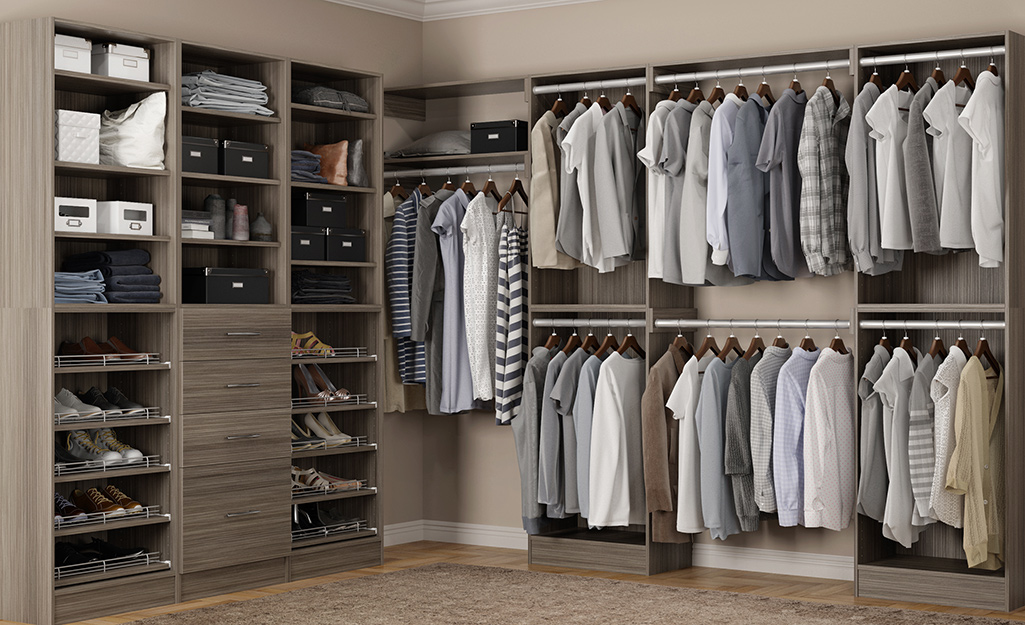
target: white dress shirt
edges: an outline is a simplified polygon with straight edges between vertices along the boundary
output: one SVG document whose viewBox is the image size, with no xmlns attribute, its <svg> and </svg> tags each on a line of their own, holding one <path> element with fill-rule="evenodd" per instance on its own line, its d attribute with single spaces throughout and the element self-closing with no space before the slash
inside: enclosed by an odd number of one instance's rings
<svg viewBox="0 0 1025 625">
<path fill-rule="evenodd" d="M 706 210 L 706 234 L 707 240 L 712 249 L 712 263 L 718 265 L 726 265 L 729 258 L 729 246 L 726 219 L 726 209 L 728 190 L 727 178 L 728 174 L 728 151 L 733 142 L 734 129 L 737 115 L 743 102 L 736 94 L 729 93 L 713 115 L 709 144 L 708 187 Z"/>
<path fill-rule="evenodd" d="M 1003 261 L 1004 227 L 1004 95 L 1001 78 L 985 70 L 977 78 L 975 90 L 959 118 L 960 124 L 973 139 L 972 163 L 971 222 L 975 248 L 980 257 L 980 267 L 997 268 Z"/>
<path fill-rule="evenodd" d="M 701 533 L 705 530 L 701 502 L 700 455 L 697 426 L 695 418 L 701 386 L 701 374 L 715 356 L 710 351 L 700 361 L 693 356 L 686 363 L 666 405 L 673 413 L 674 418 L 680 420 L 679 437 L 679 446 L 677 520 L 677 531 L 684 533 Z"/>
<path fill-rule="evenodd" d="M 908 109 L 915 94 L 897 89 L 896 85 L 892 85 L 881 94 L 866 116 L 866 121 L 872 129 L 870 136 L 876 140 L 876 163 L 879 194 L 879 207 L 882 242 L 882 248 L 896 250 L 913 250 L 913 240 L 907 198 L 904 170 L 903 143 L 907 136 Z"/>
<path fill-rule="evenodd" d="M 671 111 L 677 106 L 677 102 L 668 99 L 659 102 L 650 116 L 647 124 L 645 145 L 636 156 L 647 169 L 647 185 L 648 277 L 661 279 L 663 275 L 664 239 L 663 232 L 667 200 L 664 179 L 664 171 L 661 166 L 663 137 L 666 119 Z"/>
</svg>

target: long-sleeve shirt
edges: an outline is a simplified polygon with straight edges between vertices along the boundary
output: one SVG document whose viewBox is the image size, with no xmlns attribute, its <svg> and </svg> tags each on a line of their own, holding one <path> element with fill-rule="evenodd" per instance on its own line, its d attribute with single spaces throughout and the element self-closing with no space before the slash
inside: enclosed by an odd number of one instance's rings
<svg viewBox="0 0 1025 625">
<path fill-rule="evenodd" d="M 882 399 L 875 390 L 874 386 L 891 358 L 890 352 L 881 345 L 876 345 L 859 381 L 858 392 L 861 402 L 862 420 L 860 446 L 860 467 L 861 471 L 858 489 L 858 512 L 881 523 L 883 522 L 889 479 L 884 441 L 889 438 L 889 434 L 884 432 Z"/>
<path fill-rule="evenodd" d="M 577 482 L 578 497 L 581 517 L 589 518 L 589 501 L 591 433 L 594 402 L 594 396 L 602 360 L 593 355 L 586 360 L 581 368 L 578 384 L 573 406 L 573 416 L 576 436 Z"/>
<path fill-rule="evenodd" d="M 566 360 L 552 390 L 550 398 L 553 402 L 561 423 L 562 431 L 562 444 L 561 451 L 563 498 L 566 514 L 575 514 L 580 512 L 577 472 L 577 442 L 575 422 L 573 412 L 581 368 L 591 354 L 578 347 Z"/>
<path fill-rule="evenodd" d="M 639 184 L 641 167 L 636 155 L 644 147 L 645 133 L 645 119 L 619 102 L 601 120 L 596 132 L 595 149 L 596 218 L 601 235 L 601 256 L 605 261 L 623 265 L 631 259 L 642 258 L 644 246 L 641 201 L 643 186 Z"/>
<path fill-rule="evenodd" d="M 545 508 L 539 503 L 537 494 L 540 432 L 541 400 L 546 372 L 555 350 L 549 350 L 542 347 L 535 347 L 525 369 L 523 398 L 520 411 L 511 423 L 517 455 L 521 485 L 521 511 L 524 530 L 529 534 L 537 534 L 541 531 Z"/>
<path fill-rule="evenodd" d="M 804 425 L 806 393 L 811 371 L 822 350 L 808 351 L 796 346 L 791 357 L 781 368 L 777 382 L 773 448 L 773 459 L 774 481 L 778 516 L 780 525 L 786 527 L 804 524 L 804 438 Z"/>
<path fill-rule="evenodd" d="M 955 348 L 950 350 L 947 357 L 939 367 L 932 381 L 930 395 L 935 407 L 934 447 L 935 461 L 929 506 L 937 520 L 956 528 L 963 528 L 964 496 L 946 490 L 947 474 L 950 460 L 953 454 L 956 436 L 954 419 L 957 395 L 961 373 L 967 362 L 967 357 L 961 349 Z"/>
<path fill-rule="evenodd" d="M 414 190 L 410 197 L 396 208 L 392 233 L 387 245 L 385 260 L 388 289 L 392 318 L 392 332 L 397 344 L 400 376 L 404 384 L 426 383 L 426 361 L 423 343 L 411 340 L 412 327 L 410 309 L 413 276 L 415 239 L 419 205 L 423 197 L 418 190 Z"/>
<path fill-rule="evenodd" d="M 638 152 L 637 157 L 647 170 L 647 180 L 649 192 L 647 198 L 648 266 L 648 277 L 661 279 L 663 275 L 664 241 L 663 231 L 666 218 L 667 192 L 661 160 L 665 123 L 671 111 L 677 107 L 677 102 L 668 99 L 659 101 L 648 120 L 644 147 Z"/>
<path fill-rule="evenodd" d="M 927 355 L 920 361 L 914 377 L 909 404 L 910 423 L 909 430 L 909 464 L 913 495 L 918 515 L 930 525 L 935 518 L 929 504 L 935 464 L 934 443 L 934 406 L 930 396 L 931 383 L 942 360 L 941 356 L 932 357 Z"/>
<path fill-rule="evenodd" d="M 547 505 L 547 517 L 552 518 L 564 518 L 568 516 L 565 509 L 564 468 L 561 458 L 563 433 L 561 419 L 551 395 L 568 356 L 560 350 L 552 359 L 547 368 L 541 404 L 540 447 L 538 477 L 538 502 Z"/>
<path fill-rule="evenodd" d="M 778 376 L 781 368 L 791 355 L 791 349 L 771 345 L 766 347 L 761 359 L 752 370 L 751 379 L 751 415 L 750 440 L 756 504 L 760 512 L 775 513 L 777 509 L 775 495 L 772 460 L 774 417 Z"/>
<path fill-rule="evenodd" d="M 712 249 L 712 263 L 718 265 L 726 265 L 729 259 L 729 240 L 726 219 L 726 210 L 728 198 L 728 152 L 733 142 L 734 130 L 737 115 L 744 102 L 735 94 L 729 93 L 714 114 L 710 131 L 708 175 L 708 192 L 706 202 L 706 234 L 707 240 Z"/>
<path fill-rule="evenodd" d="M 714 356 L 709 352 L 699 361 L 696 357 L 692 357 L 686 362 L 679 378 L 666 404 L 680 424 L 679 435 L 680 439 L 678 492 L 677 505 L 677 528 L 679 532 L 691 534 L 703 532 L 705 528 L 701 502 L 701 460 L 696 417 L 701 386 L 701 375 Z"/>
<path fill-rule="evenodd" d="M 759 510 L 756 504 L 750 442 L 751 402 L 751 371 L 761 359 L 762 354 L 757 352 L 749 359 L 739 358 L 733 368 L 728 393 L 725 421 L 724 468 L 732 483 L 735 507 L 742 531 L 748 532 L 757 531 L 759 523 Z"/>
<path fill-rule="evenodd" d="M 574 259 L 560 252 L 556 246 L 556 235 L 560 209 L 559 194 L 559 184 L 560 154 L 554 137 L 559 121 L 554 113 L 546 111 L 533 127 L 531 134 L 531 170 L 530 187 L 531 209 L 528 216 L 531 234 L 531 257 L 535 267 L 555 269 L 574 269 L 577 265 Z"/>
<path fill-rule="evenodd" d="M 942 253 L 939 228 L 937 176 L 942 176 L 943 155 L 933 151 L 934 144 L 925 126 L 924 110 L 939 87 L 934 78 L 929 77 L 915 95 L 909 108 L 907 135 L 903 146 L 909 215 L 911 225 L 914 251 L 920 253 Z M 938 184 L 943 185 L 941 177 Z"/>
<path fill-rule="evenodd" d="M 701 385 L 701 391 L 695 416 L 700 452 L 701 482 L 701 507 L 705 526 L 713 539 L 725 540 L 729 536 L 740 532 L 741 528 L 736 513 L 731 479 L 725 474 L 724 461 L 724 427 L 731 374 L 736 362 L 724 363 L 718 358 L 714 358 L 706 368 Z"/>
</svg>

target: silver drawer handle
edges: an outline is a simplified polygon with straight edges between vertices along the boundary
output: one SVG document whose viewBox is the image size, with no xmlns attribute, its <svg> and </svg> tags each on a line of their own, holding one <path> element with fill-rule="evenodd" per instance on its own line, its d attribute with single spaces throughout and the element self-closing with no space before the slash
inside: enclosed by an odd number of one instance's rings
<svg viewBox="0 0 1025 625">
<path fill-rule="evenodd" d="M 235 384 L 227 384 L 226 387 L 230 389 L 235 388 L 250 388 L 259 387 L 262 385 L 259 383 L 237 383 Z"/>
<path fill-rule="evenodd" d="M 232 337 L 253 337 L 262 336 L 262 332 L 227 332 L 225 336 Z"/>
<path fill-rule="evenodd" d="M 235 518 L 260 514 L 262 512 L 259 510 L 250 510 L 245 512 L 229 513 L 225 514 L 226 518 Z"/>
<path fill-rule="evenodd" d="M 256 439 L 261 437 L 261 434 L 247 434 L 245 435 L 232 435 L 226 436 L 226 440 L 231 441 L 247 439 Z"/>
</svg>

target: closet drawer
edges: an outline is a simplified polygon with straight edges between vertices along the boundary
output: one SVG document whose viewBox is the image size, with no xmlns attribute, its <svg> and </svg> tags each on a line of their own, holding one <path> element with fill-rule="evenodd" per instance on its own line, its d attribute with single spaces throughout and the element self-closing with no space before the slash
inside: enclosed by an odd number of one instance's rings
<svg viewBox="0 0 1025 625">
<path fill-rule="evenodd" d="M 239 360 L 195 362 L 183 362 L 183 413 L 188 414 L 237 411 L 245 409 L 290 409 L 291 386 L 290 381 L 291 367 L 289 359 L 261 360 Z"/>
<path fill-rule="evenodd" d="M 190 572 L 288 556 L 290 549 L 290 509 L 289 460 L 284 458 L 260 462 L 183 469 L 183 572 Z"/>
<path fill-rule="evenodd" d="M 288 358 L 290 354 L 290 334 L 291 318 L 288 310 L 254 311 L 215 308 L 191 309 L 183 310 L 183 360 L 220 360 L 237 357 L 249 359 Z"/>
<path fill-rule="evenodd" d="M 301 549 L 293 551 L 290 560 L 290 575 L 292 580 L 296 580 L 380 565 L 383 561 L 382 540 L 379 536 L 369 539 L 345 542 Z"/>
<path fill-rule="evenodd" d="M 59 624 L 79 621 L 171 604 L 175 603 L 175 576 L 171 571 L 166 572 L 108 580 L 59 588 L 54 591 L 54 622 Z"/>
<path fill-rule="evenodd" d="M 185 601 L 246 590 L 256 589 L 288 582 L 288 563 L 284 557 L 273 560 L 249 563 L 182 575 L 181 600 Z"/>
<path fill-rule="evenodd" d="M 247 411 L 209 414 L 191 414 L 183 417 L 183 466 L 193 466 L 245 462 L 278 457 L 291 457 L 290 435 L 286 419 L 281 412 L 252 412 Z"/>
</svg>

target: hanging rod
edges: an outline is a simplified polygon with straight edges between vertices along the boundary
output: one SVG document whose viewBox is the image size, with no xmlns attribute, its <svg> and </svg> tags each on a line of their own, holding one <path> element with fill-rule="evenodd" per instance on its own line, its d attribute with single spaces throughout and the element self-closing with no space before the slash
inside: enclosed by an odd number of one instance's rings
<svg viewBox="0 0 1025 625">
<path fill-rule="evenodd" d="M 565 83 L 550 85 L 542 85 L 534 86 L 532 91 L 534 95 L 549 94 L 557 94 L 562 92 L 593 91 L 608 89 L 628 88 L 647 85 L 647 80 L 644 76 L 635 78 L 613 79 L 581 82 Z"/>
<path fill-rule="evenodd" d="M 655 328 L 666 329 L 734 328 L 773 329 L 779 328 L 796 329 L 820 329 L 829 330 L 850 329 L 852 323 L 846 319 L 825 320 L 811 319 L 659 319 L 654 322 Z"/>
<path fill-rule="evenodd" d="M 577 318 L 536 318 L 532 320 L 533 327 L 570 328 L 642 328 L 646 327 L 646 319 L 605 319 L 593 318 L 589 319 Z"/>
<path fill-rule="evenodd" d="M 659 76 L 655 78 L 655 84 L 672 84 L 680 82 L 695 82 L 704 80 L 734 78 L 739 78 L 745 76 L 760 76 L 773 74 L 800 73 L 807 72 L 828 71 L 834 69 L 848 68 L 850 64 L 849 59 L 835 59 L 823 61 L 770 65 L 682 73 Z"/>
<path fill-rule="evenodd" d="M 862 57 L 859 64 L 863 67 L 872 67 L 882 65 L 893 65 L 956 59 L 992 56 L 992 57 L 1005 55 L 1005 46 L 991 46 L 985 47 L 954 49 L 939 51 L 886 55 L 874 57 Z"/>
<path fill-rule="evenodd" d="M 458 166 L 415 169 L 407 169 L 386 171 L 383 175 L 384 179 L 423 177 L 433 176 L 470 175 L 488 173 L 508 173 L 525 171 L 525 166 L 522 162 L 513 164 L 506 164 L 467 166 Z"/>
<path fill-rule="evenodd" d="M 859 324 L 862 329 L 923 330 L 1002 330 L 1006 328 L 1006 321 L 998 321 L 962 320 L 957 321 L 941 320 L 928 321 L 920 320 L 862 320 Z"/>
</svg>

